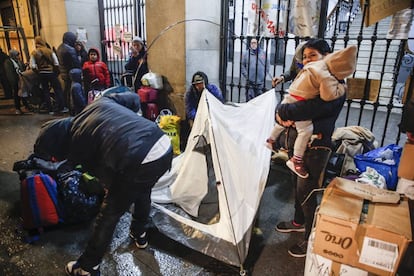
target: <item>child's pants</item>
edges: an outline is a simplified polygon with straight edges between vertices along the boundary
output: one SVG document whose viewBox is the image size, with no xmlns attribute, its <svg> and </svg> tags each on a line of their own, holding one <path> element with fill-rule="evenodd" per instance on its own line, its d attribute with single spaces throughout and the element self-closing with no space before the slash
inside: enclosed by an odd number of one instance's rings
<svg viewBox="0 0 414 276">
<path fill-rule="evenodd" d="M 307 147 L 307 145 L 312 135 L 313 131 L 313 124 L 311 120 L 305 121 L 296 121 L 295 124 L 297 131 L 297 137 L 294 144 L 294 155 L 298 156 L 303 157 Z M 283 131 L 285 127 L 276 123 L 271 133 L 270 138 L 276 140 L 280 135 Z M 293 97 L 287 94 L 281 103 L 283 104 L 296 102 L 297 100 Z"/>
</svg>

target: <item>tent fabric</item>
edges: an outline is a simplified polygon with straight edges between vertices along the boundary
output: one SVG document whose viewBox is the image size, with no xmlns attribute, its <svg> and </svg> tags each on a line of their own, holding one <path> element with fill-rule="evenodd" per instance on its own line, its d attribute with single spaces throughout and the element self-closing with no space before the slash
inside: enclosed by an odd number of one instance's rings
<svg viewBox="0 0 414 276">
<path fill-rule="evenodd" d="M 187 144 L 185 152 L 173 160 L 172 169 L 164 175 L 154 187 L 152 195 L 154 210 L 153 219 L 154 223 L 161 232 L 182 243 L 194 249 L 232 265 L 241 266 L 246 258 L 249 246 L 251 231 L 269 173 L 271 151 L 265 146 L 265 142 L 274 125 L 274 114 L 276 106 L 276 97 L 274 91 L 270 90 L 246 103 L 236 104 L 223 104 L 212 95 L 204 91 L 200 100 L 197 113 Z M 214 205 L 213 198 L 217 199 L 218 213 L 206 223 L 201 223 L 200 215 L 205 204 Z M 214 184 L 216 188 L 216 195 L 208 197 L 214 189 Z"/>
</svg>

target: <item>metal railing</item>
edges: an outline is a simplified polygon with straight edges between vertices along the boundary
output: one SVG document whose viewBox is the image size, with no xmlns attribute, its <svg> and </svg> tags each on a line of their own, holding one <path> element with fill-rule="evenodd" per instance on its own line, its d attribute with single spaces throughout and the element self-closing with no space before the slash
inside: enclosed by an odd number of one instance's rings
<svg viewBox="0 0 414 276">
<path fill-rule="evenodd" d="M 351 44 L 357 45 L 358 49 L 357 69 L 353 77 L 363 81 L 360 98 L 349 98 L 337 122 L 337 126 L 359 125 L 370 129 L 375 135 L 380 144 L 403 143 L 398 127 L 401 117 L 402 101 L 411 95 L 413 88 L 412 74 L 406 83 L 402 84 L 397 82 L 398 73 L 406 50 L 407 40 L 386 38 L 390 18 L 384 19 L 368 27 L 364 26 L 366 4 L 361 8 L 358 0 L 348 1 L 341 0 L 327 13 L 327 7 L 321 10 L 321 16 L 326 16 L 323 36 L 335 51 Z M 269 1 L 233 0 L 222 2 L 220 66 L 219 70 L 220 86 L 229 102 L 244 102 L 246 92 L 249 87 L 242 75 L 242 56 L 247 50 L 248 41 L 253 37 L 260 41 L 260 45 L 270 63 L 264 83 L 263 92 L 271 89 L 271 78 L 285 72 L 290 66 L 293 55 L 293 50 L 304 37 L 294 36 L 289 30 L 293 0 L 272 0 L 273 13 L 265 13 L 264 4 L 268 9 Z M 114 77 L 118 78 L 124 71 L 124 64 L 128 57 L 129 42 L 125 38 L 125 33 L 140 36 L 146 40 L 145 0 L 99 0 L 103 57 Z M 249 14 L 247 7 L 253 7 L 260 20 L 257 21 L 257 30 L 252 36 L 248 36 Z M 287 82 L 275 88 L 276 96 L 281 100 L 289 85 Z M 369 97 L 373 89 L 372 83 L 378 85 L 375 97 Z M 271 31 L 274 35 L 263 35 L 263 30 Z M 257 64 L 248 70 L 257 70 Z M 329 1 L 321 1 L 327 6 Z M 270 22 L 273 27 L 269 30 Z"/>
</svg>

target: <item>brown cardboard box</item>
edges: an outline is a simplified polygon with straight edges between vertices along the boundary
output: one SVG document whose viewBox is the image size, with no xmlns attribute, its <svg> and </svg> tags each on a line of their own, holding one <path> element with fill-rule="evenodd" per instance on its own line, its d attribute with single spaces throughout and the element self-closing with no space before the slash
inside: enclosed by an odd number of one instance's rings
<svg viewBox="0 0 414 276">
<path fill-rule="evenodd" d="M 386 202 L 393 202 L 400 197 L 398 193 L 384 190 L 336 177 L 325 190 L 317 217 L 314 246 L 313 253 L 320 255 L 335 262 L 352 266 L 379 275 L 394 275 L 412 237 L 409 208 L 406 197 L 396 203 L 381 203 L 381 197 Z M 368 201 L 372 198 L 376 202 Z"/>
<path fill-rule="evenodd" d="M 414 163 L 413 165 L 414 157 L 414 144 L 410 144 L 406 143 L 403 148 L 402 155 L 401 153 L 400 161 L 398 169 L 398 176 L 409 180 L 414 180 Z"/>
<path fill-rule="evenodd" d="M 333 275 L 348 276 L 369 276 L 369 272 L 348 265 L 335 262 L 329 259 L 313 253 L 313 248 L 315 233 L 313 230 L 309 238 L 306 258 L 304 272 L 304 276 L 329 276 Z"/>
</svg>

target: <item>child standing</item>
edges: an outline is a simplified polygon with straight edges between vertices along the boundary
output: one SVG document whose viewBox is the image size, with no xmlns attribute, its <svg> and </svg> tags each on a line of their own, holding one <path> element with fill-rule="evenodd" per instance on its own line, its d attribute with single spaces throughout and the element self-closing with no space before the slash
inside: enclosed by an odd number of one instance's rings
<svg viewBox="0 0 414 276">
<path fill-rule="evenodd" d="M 304 68 L 298 75 L 290 86 L 288 95 L 286 95 L 282 103 L 290 103 L 298 101 L 311 99 L 320 96 L 323 101 L 330 101 L 336 99 L 343 95 L 345 91 L 344 79 L 355 71 L 356 61 L 356 47 L 352 46 L 328 55 L 330 48 L 326 41 L 319 39 L 311 39 L 303 46 L 303 60 Z M 302 159 L 313 131 L 313 124 L 311 120 L 305 121 L 295 122 L 298 135 L 295 141 L 293 157 L 285 163 L 287 166 L 300 177 L 305 178 L 309 176 Z M 267 140 L 268 145 L 271 149 L 275 140 L 281 133 L 284 129 L 284 126 L 276 124 L 270 136 Z"/>
<path fill-rule="evenodd" d="M 106 88 L 110 87 L 110 76 L 109 71 L 107 66 L 104 62 L 100 61 L 100 57 L 99 52 L 96 48 L 91 48 L 88 52 L 88 61 L 85 62 L 82 68 L 83 73 L 84 87 L 84 91 L 90 91 L 91 89 L 102 90 L 106 89 Z"/>
</svg>

